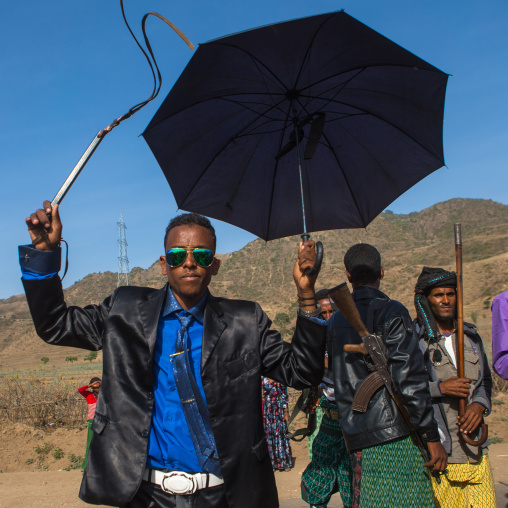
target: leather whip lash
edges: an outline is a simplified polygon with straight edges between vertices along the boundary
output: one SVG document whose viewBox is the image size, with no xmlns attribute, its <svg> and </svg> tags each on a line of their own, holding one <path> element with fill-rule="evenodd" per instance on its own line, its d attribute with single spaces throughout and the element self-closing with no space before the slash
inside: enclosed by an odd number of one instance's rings
<svg viewBox="0 0 508 508">
<path fill-rule="evenodd" d="M 120 4 L 123 18 L 126 25 L 133 38 L 145 57 L 150 67 L 154 80 L 154 87 L 150 96 L 144 101 L 133 106 L 124 114 L 113 121 L 110 125 L 99 131 L 73 169 L 52 201 L 52 207 L 60 203 L 90 158 L 104 138 L 111 130 L 130 117 L 145 106 L 157 96 L 161 88 L 162 82 L 162 77 L 146 33 L 146 21 L 149 16 L 155 16 L 164 22 L 173 29 L 192 50 L 195 49 L 193 45 L 181 31 L 172 23 L 163 16 L 155 12 L 150 12 L 144 15 L 142 19 L 142 29 L 145 42 L 149 55 L 143 48 L 132 31 L 127 21 L 122 0 L 120 0 Z"/>
</svg>

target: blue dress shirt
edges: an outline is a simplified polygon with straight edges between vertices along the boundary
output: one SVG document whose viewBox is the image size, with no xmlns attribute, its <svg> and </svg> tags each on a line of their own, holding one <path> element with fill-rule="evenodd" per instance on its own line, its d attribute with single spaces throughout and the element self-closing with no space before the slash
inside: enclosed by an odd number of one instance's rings
<svg viewBox="0 0 508 508">
<path fill-rule="evenodd" d="M 179 312 L 184 312 L 168 286 L 166 301 L 159 320 L 153 366 L 154 376 L 154 407 L 148 445 L 147 467 L 190 472 L 202 472 L 187 424 L 176 385 L 170 356 L 176 352 L 176 342 L 177 334 L 181 326 L 177 316 Z M 198 304 L 187 312 L 194 317 L 188 329 L 189 359 L 191 370 L 199 390 L 206 405 L 206 399 L 201 379 L 201 358 L 204 311 L 208 295 L 208 291 Z"/>
</svg>

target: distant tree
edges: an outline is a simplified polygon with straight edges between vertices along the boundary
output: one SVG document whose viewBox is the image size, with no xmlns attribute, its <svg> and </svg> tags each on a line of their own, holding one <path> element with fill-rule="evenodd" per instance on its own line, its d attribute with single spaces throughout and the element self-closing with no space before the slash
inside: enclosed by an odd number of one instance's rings
<svg viewBox="0 0 508 508">
<path fill-rule="evenodd" d="M 477 311 L 472 311 L 470 315 L 472 320 L 474 324 L 477 324 L 477 322 L 479 314 Z"/>
<path fill-rule="evenodd" d="M 277 326 L 284 326 L 289 324 L 290 323 L 290 319 L 287 313 L 278 313 L 275 318 L 273 323 Z"/>
<path fill-rule="evenodd" d="M 42 357 L 41 360 L 44 364 L 47 364 L 49 362 L 49 358 L 47 357 Z"/>
<path fill-rule="evenodd" d="M 85 361 L 89 361 L 90 362 L 96 359 L 97 357 L 97 351 L 91 351 L 84 359 Z"/>
<path fill-rule="evenodd" d="M 78 360 L 78 358 L 73 356 L 69 356 L 64 360 L 71 362 L 71 363 Z"/>
</svg>

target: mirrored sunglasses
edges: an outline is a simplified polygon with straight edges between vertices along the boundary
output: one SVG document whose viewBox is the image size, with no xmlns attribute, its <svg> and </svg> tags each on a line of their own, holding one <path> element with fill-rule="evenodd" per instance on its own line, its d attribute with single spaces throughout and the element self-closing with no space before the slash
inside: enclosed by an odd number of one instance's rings
<svg viewBox="0 0 508 508">
<path fill-rule="evenodd" d="M 202 267 L 208 267 L 213 263 L 214 255 L 211 250 L 203 248 L 186 249 L 184 248 L 172 248 L 166 252 L 166 262 L 172 267 L 177 267 L 181 265 L 185 262 L 188 253 L 192 253 L 192 255 L 196 264 Z"/>
</svg>

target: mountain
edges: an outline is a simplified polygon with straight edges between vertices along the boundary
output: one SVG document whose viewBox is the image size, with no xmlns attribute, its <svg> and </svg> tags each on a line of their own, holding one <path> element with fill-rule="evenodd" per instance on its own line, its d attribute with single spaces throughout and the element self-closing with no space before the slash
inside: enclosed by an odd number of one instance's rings
<svg viewBox="0 0 508 508">
<path fill-rule="evenodd" d="M 413 313 L 413 291 L 416 280 L 423 266 L 439 266 L 453 270 L 455 261 L 453 227 L 455 221 L 462 224 L 464 272 L 464 315 L 466 320 L 483 323 L 480 332 L 489 335 L 490 304 L 492 297 L 508 288 L 508 206 L 488 200 L 470 199 L 453 199 L 410 214 L 395 214 L 389 211 L 382 213 L 366 229 L 338 230 L 315 233 L 312 238 L 323 242 L 325 250 L 323 265 L 316 288 L 330 287 L 345 281 L 343 257 L 348 247 L 359 242 L 369 243 L 377 247 L 381 253 L 386 272 L 381 289 L 394 299 L 401 301 Z M 300 238 L 296 236 L 267 242 L 257 239 L 236 252 L 218 256 L 222 262 L 221 268 L 211 285 L 211 290 L 215 295 L 258 301 L 273 319 L 280 313 L 286 313 L 293 319 L 296 307 L 296 293 L 292 278 L 292 270 Z M 0 365 L 28 365 L 39 361 L 42 356 L 59 359 L 77 352 L 68 348 L 53 348 L 42 343 L 34 333 L 24 295 L 18 295 L 0 301 Z M 65 290 L 67 303 L 74 305 L 83 305 L 100 302 L 114 290 L 117 284 L 117 273 L 107 272 L 90 274 Z M 134 268 L 129 275 L 129 282 L 134 285 L 161 287 L 165 281 L 157 261 L 147 269 Z M 289 333 L 291 326 L 284 330 Z"/>
</svg>

